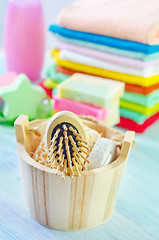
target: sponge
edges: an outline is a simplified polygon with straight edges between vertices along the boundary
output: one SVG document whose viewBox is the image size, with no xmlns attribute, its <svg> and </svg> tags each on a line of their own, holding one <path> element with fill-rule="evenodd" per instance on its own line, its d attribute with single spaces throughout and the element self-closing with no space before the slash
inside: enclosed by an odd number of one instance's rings
<svg viewBox="0 0 159 240">
<path fill-rule="evenodd" d="M 88 158 L 88 159 L 90 162 L 91 163 L 86 163 L 87 170 L 103 167 L 108 164 L 115 160 L 117 156 L 117 147 L 116 142 L 106 138 L 100 138 L 95 144 Z"/>
</svg>

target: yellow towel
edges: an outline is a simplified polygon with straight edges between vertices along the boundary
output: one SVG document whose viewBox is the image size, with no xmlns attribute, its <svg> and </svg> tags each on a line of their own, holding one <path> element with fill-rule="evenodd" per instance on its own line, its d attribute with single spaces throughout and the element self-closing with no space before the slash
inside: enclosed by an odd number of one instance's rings
<svg viewBox="0 0 159 240">
<path fill-rule="evenodd" d="M 120 107 L 132 110 L 136 112 L 138 112 L 147 116 L 150 116 L 158 112 L 159 110 L 159 103 L 158 103 L 152 107 L 147 107 L 140 105 L 130 102 L 124 101 L 125 100 L 120 100 Z"/>
<path fill-rule="evenodd" d="M 153 85 L 159 83 L 159 75 L 156 75 L 148 78 L 135 76 L 112 71 L 99 68 L 85 65 L 68 61 L 66 60 L 62 60 L 59 56 L 59 50 L 55 49 L 50 53 L 55 60 L 58 65 L 64 67 L 71 69 L 75 71 L 83 72 L 89 74 L 91 74 L 99 76 L 116 80 L 121 81 L 127 83 L 148 87 Z"/>
<path fill-rule="evenodd" d="M 54 81 L 53 80 L 48 78 L 48 80 L 47 78 L 44 82 L 44 87 L 51 89 L 53 89 L 57 87 L 58 83 Z"/>
</svg>

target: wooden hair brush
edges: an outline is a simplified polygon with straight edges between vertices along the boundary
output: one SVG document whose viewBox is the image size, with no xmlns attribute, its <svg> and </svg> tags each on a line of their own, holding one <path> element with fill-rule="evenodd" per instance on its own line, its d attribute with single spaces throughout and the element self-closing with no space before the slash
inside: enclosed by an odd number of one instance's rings
<svg viewBox="0 0 159 240">
<path fill-rule="evenodd" d="M 59 169 L 62 173 L 62 177 L 65 178 L 65 174 L 69 175 L 71 178 L 75 175 L 80 175 L 80 171 L 85 170 L 85 162 L 89 162 L 87 158 L 89 154 L 89 149 L 87 141 L 87 137 L 84 126 L 81 120 L 78 116 L 71 112 L 67 111 L 63 111 L 54 115 L 49 121 L 46 131 L 46 140 L 48 151 L 49 151 L 48 156 L 52 168 L 56 168 L 58 173 Z"/>
</svg>

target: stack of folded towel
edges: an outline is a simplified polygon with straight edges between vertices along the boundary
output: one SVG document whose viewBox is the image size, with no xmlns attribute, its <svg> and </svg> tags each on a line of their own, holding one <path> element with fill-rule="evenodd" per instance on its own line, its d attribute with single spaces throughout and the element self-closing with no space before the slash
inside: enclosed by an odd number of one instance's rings
<svg viewBox="0 0 159 240">
<path fill-rule="evenodd" d="M 39 83 L 40 86 L 43 87 L 43 88 L 46 92 L 48 96 L 52 98 L 52 90 L 55 89 L 56 89 L 57 85 L 65 80 L 70 76 L 56 71 L 56 65 L 52 64 L 51 65 L 47 67 L 45 71 L 46 79 Z"/>
<path fill-rule="evenodd" d="M 143 132 L 145 129 L 159 118 L 159 27 L 159 17 L 158 12 L 159 4 L 159 0 L 126 0 L 101 0 L 97 1 L 93 0 L 78 0 L 70 6 L 62 10 L 59 16 L 58 21 L 59 25 L 50 25 L 50 31 L 54 33 L 57 40 L 56 48 L 51 52 L 58 66 L 56 71 L 69 75 L 75 72 L 80 72 L 112 79 L 113 80 L 121 81 L 126 83 L 125 89 L 126 91 L 120 101 L 120 113 L 121 117 L 119 126 L 134 130 L 137 132 Z"/>
<path fill-rule="evenodd" d="M 116 125 L 119 121 L 120 114 L 119 113 L 119 104 L 120 98 L 124 92 L 124 83 L 114 81 L 84 74 L 76 73 L 69 78 L 65 81 L 59 84 L 57 90 L 57 94 L 53 96 L 54 102 L 54 112 L 62 111 L 64 110 L 71 111 L 78 115 L 87 115 L 92 116 L 101 121 L 106 122 L 107 126 L 111 126 Z"/>
<path fill-rule="evenodd" d="M 52 65 L 48 67 L 46 71 L 46 74 L 47 78 L 44 82 L 44 86 L 50 89 L 52 89 L 56 88 L 58 84 L 62 82 L 68 78 L 68 75 L 64 74 L 60 74 L 62 73 L 56 71 L 56 65 Z"/>
</svg>

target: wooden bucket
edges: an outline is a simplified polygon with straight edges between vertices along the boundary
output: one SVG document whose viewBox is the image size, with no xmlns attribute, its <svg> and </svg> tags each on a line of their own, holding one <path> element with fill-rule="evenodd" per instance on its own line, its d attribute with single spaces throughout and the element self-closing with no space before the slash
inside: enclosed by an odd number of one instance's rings
<svg viewBox="0 0 159 240">
<path fill-rule="evenodd" d="M 28 121 L 28 117 L 24 115 L 20 115 L 15 122 L 15 128 L 22 180 L 23 184 L 26 206 L 29 213 L 32 217 L 42 224 L 55 229 L 66 230 L 75 230 L 92 228 L 104 222 L 112 214 L 118 191 L 120 182 L 130 150 L 134 136 L 134 132 L 127 132 L 125 135 L 120 156 L 113 162 L 105 167 L 81 172 L 82 176 L 74 176 L 72 180 L 68 175 L 64 181 L 60 175 L 56 175 L 54 170 L 42 165 L 31 158 L 28 153 L 35 150 L 44 134 L 48 120 L 37 120 L 30 122 Z M 84 123 L 102 133 L 102 137 L 109 137 L 110 130 L 104 125 L 92 120 L 83 118 Z"/>
</svg>

